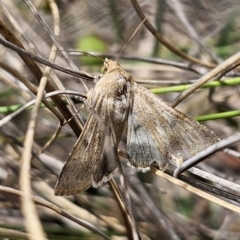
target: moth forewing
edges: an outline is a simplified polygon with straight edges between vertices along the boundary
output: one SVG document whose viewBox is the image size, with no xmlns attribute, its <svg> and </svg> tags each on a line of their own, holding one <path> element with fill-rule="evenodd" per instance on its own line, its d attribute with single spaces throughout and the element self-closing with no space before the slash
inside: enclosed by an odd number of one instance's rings
<svg viewBox="0 0 240 240">
<path fill-rule="evenodd" d="M 55 195 L 68 195 L 77 193 L 85 190 L 92 186 L 97 187 L 110 179 L 117 168 L 117 161 L 119 161 L 117 153 L 117 146 L 124 130 L 126 126 L 126 122 L 131 102 L 130 93 L 131 95 L 131 82 L 133 81 L 131 75 L 120 68 L 119 64 L 113 61 L 106 60 L 106 72 L 103 76 L 97 83 L 95 87 L 89 91 L 87 102 L 90 113 L 91 113 L 83 130 L 62 170 L 59 179 L 55 188 Z"/>
<path fill-rule="evenodd" d="M 91 186 L 92 180 L 91 180 L 93 173 L 93 165 L 95 161 L 94 158 L 94 154 L 91 159 L 88 159 L 91 151 L 96 153 L 96 151 L 91 141 L 99 138 L 103 138 L 101 132 L 96 133 L 94 137 L 87 129 L 91 128 L 93 131 L 98 129 L 98 124 L 96 120 L 90 115 L 81 134 L 74 146 L 69 156 L 67 161 L 66 161 L 62 170 L 55 188 L 55 195 L 68 195 L 77 193 L 79 191 L 83 191 Z"/>
<path fill-rule="evenodd" d="M 127 143 L 128 153 L 131 158 L 132 165 L 137 169 L 144 169 L 150 166 L 152 162 L 157 162 L 160 169 L 164 170 L 167 166 L 167 164 L 172 156 L 178 157 L 183 150 L 187 150 L 190 156 L 192 156 L 220 140 L 218 138 L 211 130 L 204 126 L 168 105 L 168 104 L 145 88 L 135 83 L 133 99 L 133 105 L 128 120 L 128 134 Z"/>
<path fill-rule="evenodd" d="M 99 158 L 95 163 L 93 167 L 94 169 L 94 173 L 92 176 L 92 185 L 93 187 L 97 187 L 101 185 L 102 183 L 106 182 L 113 177 L 114 173 L 117 169 L 117 161 L 119 161 L 117 152 L 117 148 L 115 140 L 115 133 L 111 131 L 110 125 L 109 123 L 104 130 L 104 136 L 102 140 L 103 142 L 103 147 L 102 152 L 100 152 Z"/>
</svg>

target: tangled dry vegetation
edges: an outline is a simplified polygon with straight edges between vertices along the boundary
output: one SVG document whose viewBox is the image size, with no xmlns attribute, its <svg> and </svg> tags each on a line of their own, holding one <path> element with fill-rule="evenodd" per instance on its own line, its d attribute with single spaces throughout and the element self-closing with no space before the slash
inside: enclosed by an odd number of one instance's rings
<svg viewBox="0 0 240 240">
<path fill-rule="evenodd" d="M 239 134 L 240 118 L 239 75 L 240 53 L 239 16 L 240 6 L 235 0 L 207 1 L 174 0 L 138 1 L 141 7 L 137 10 L 137 1 L 120 0 L 56 1 L 52 0 L 18 1 L 1 0 L 0 19 L 1 42 L 0 49 L 0 118 L 0 233 L 1 239 L 91 239 L 170 239 L 240 239 L 240 211 L 239 202 L 240 178 L 240 155 Z M 203 161 L 191 170 L 184 173 L 177 178 L 173 177 L 173 166 L 163 173 L 153 166 L 149 172 L 137 173 L 127 165 L 127 160 L 122 156 L 121 161 L 127 182 L 128 191 L 121 185 L 118 172 L 113 180 L 96 189 L 92 188 L 82 193 L 67 197 L 54 197 L 53 190 L 60 172 L 80 132 L 88 114 L 84 109 L 80 111 L 81 119 L 75 116 L 76 109 L 81 109 L 82 101 L 75 102 L 69 95 L 58 95 L 42 100 L 42 95 L 57 90 L 73 90 L 83 94 L 94 85 L 93 81 L 85 81 L 60 71 L 54 70 L 36 62 L 30 57 L 9 48 L 9 42 L 52 62 L 68 71 L 80 69 L 92 75 L 100 75 L 101 66 L 92 64 L 92 59 L 80 59 L 80 53 L 59 50 L 74 49 L 87 35 L 94 42 L 92 47 L 77 50 L 87 51 L 97 56 L 115 59 L 117 55 L 144 17 L 143 12 L 148 18 L 125 49 L 119 60 L 123 68 L 132 74 L 137 82 L 151 89 L 168 102 L 172 102 L 182 112 L 201 121 L 219 136 L 224 142 L 226 149 Z M 176 97 L 191 84 L 197 82 L 206 83 L 205 88 L 194 91 L 183 101 L 175 102 Z M 15 115 L 16 111 L 34 99 L 34 106 Z M 118 148 L 125 152 L 126 138 L 123 136 Z M 96 41 L 103 45 L 104 52 L 98 52 Z M 65 124 L 65 120 L 73 116 L 72 120 Z M 54 41 L 50 28 L 56 37 Z M 149 22 L 156 28 L 152 28 Z"/>
</svg>

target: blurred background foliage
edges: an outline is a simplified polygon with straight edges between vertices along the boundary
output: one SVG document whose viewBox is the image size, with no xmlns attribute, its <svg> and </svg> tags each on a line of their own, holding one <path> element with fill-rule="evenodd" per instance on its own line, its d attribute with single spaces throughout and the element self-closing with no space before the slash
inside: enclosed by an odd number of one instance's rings
<svg viewBox="0 0 240 240">
<path fill-rule="evenodd" d="M 240 239 L 239 225 L 240 221 L 239 215 L 180 188 L 169 182 L 156 176 L 152 172 L 136 173 L 126 165 L 126 161 L 122 159 L 124 170 L 128 178 L 135 217 L 143 239 L 164 239 L 164 229 L 153 214 L 152 205 L 169 222 L 179 239 Z M 185 16 L 200 38 L 216 57 L 215 59 L 193 40 L 188 30 L 176 14 L 172 1 L 160 0 L 138 0 L 148 19 L 163 36 L 174 46 L 188 54 L 206 62 L 221 62 L 238 51 L 240 47 L 240 5 L 238 0 L 202 0 L 198 1 L 180 0 Z M 74 51 L 90 52 L 103 58 L 111 54 L 115 58 L 140 23 L 139 19 L 129 0 L 57 0 L 61 21 L 61 34 L 59 40 L 79 68 L 93 74 L 100 75 L 103 61 L 89 56 L 80 56 Z M 114 239 L 126 239 L 126 230 L 121 212 L 111 190 L 107 184 L 67 198 L 67 202 L 62 202 L 61 197 L 53 197 L 53 189 L 62 166 L 76 141 L 76 137 L 68 126 L 64 126 L 57 140 L 40 157 L 48 167 L 47 168 L 34 157 L 32 161 L 31 177 L 33 194 L 38 195 L 81 218 L 90 222 Z M 182 63 L 187 63 L 158 42 L 143 25 L 122 53 L 123 59 L 119 60 L 124 69 L 131 72 L 137 82 L 149 88 L 163 88 L 167 86 L 180 85 L 193 82 L 210 69 L 198 65 L 199 73 L 164 65 L 135 60 L 130 57 L 152 57 Z M 0 145 L 0 184 L 19 190 L 19 169 L 23 142 L 31 112 L 26 110 L 1 128 Z M 191 117 L 240 109 L 239 85 L 218 88 L 200 90 L 193 94 L 177 107 L 178 109 Z M 53 41 L 22 0 L 8 1 L 1 0 L 23 30 L 24 36 L 29 39 L 36 54 L 40 54 L 47 59 Z M 37 206 L 39 216 L 49 239 L 96 239 L 96 235 L 45 208 Z M 1 118 L 10 113 L 9 108 L 3 111 L 3 106 L 21 105 L 33 99 L 34 95 L 15 77 L 1 68 L 0 79 L 0 94 Z M 239 184 L 240 163 L 239 158 L 222 153 L 200 164 L 202 169 Z M 0 227 L 25 231 L 19 199 L 8 194 L 0 193 Z M 40 110 L 33 151 L 37 153 L 51 137 L 57 128 L 58 121 L 45 107 Z M 239 131 L 240 116 L 203 122 L 223 139 Z M 38 84 L 32 75 L 17 55 L 0 45 L 1 60 L 22 74 L 28 81 L 37 86 Z M 75 78 L 57 71 L 56 73 L 66 89 L 84 92 L 82 84 Z M 52 29 L 52 14 L 47 1 L 34 0 L 33 3 Z M 22 38 L 2 9 L 0 9 L 1 20 L 24 42 Z M 175 92 L 161 95 L 164 100 L 170 102 L 179 94 Z M 66 62 L 58 52 L 57 64 L 68 67 Z M 239 77 L 238 69 L 224 79 Z M 236 144 L 231 148 L 239 152 L 240 145 Z M 88 113 L 83 111 L 81 115 L 85 121 Z M 154 204 L 149 206 L 149 201 L 143 192 L 149 197 Z M 94 82 L 87 82 L 89 88 L 94 86 Z M 125 148 L 125 144 L 121 141 L 120 148 Z M 8 238 L 0 237 L 0 239 L 17 239 L 13 237 Z M 124 56 L 128 56 L 130 60 L 124 60 Z M 135 183 L 140 180 L 141 186 Z"/>
</svg>

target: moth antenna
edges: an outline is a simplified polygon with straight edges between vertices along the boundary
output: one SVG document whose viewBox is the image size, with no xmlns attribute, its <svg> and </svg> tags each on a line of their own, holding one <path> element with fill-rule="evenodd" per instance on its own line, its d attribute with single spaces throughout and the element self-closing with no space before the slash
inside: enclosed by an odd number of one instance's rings
<svg viewBox="0 0 240 240">
<path fill-rule="evenodd" d="M 73 52 L 79 52 L 83 54 L 91 56 L 100 60 L 104 62 L 106 61 L 102 58 L 98 56 L 96 56 L 87 52 L 82 51 L 78 50 L 63 50 L 57 49 L 57 51 Z"/>
<path fill-rule="evenodd" d="M 126 47 L 133 38 L 137 32 L 143 24 L 149 15 L 147 15 L 144 19 L 139 25 L 133 33 L 127 42 L 123 47 L 119 53 L 116 59 L 116 63 L 117 62 L 121 54 Z"/>
</svg>

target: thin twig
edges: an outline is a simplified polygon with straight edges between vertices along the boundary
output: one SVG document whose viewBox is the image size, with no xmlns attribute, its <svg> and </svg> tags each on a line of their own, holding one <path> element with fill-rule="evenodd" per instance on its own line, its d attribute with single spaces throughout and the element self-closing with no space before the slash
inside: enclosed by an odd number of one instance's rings
<svg viewBox="0 0 240 240">
<path fill-rule="evenodd" d="M 230 181 L 224 179 L 212 174 L 201 170 L 197 168 L 192 168 L 188 170 L 198 176 L 204 179 L 209 180 L 214 183 L 219 184 L 234 191 L 238 192 L 240 191 L 240 187 L 238 184 L 230 182 Z M 127 159 L 129 159 L 127 152 L 120 150 L 118 151 L 121 156 Z M 174 161 L 170 161 L 171 164 L 175 166 L 177 166 L 176 162 Z M 223 191 L 219 189 L 219 192 Z M 193 181 L 195 181 L 194 179 Z M 202 184 L 204 184 L 203 182 Z M 180 167 L 181 169 L 181 166 Z"/>
<path fill-rule="evenodd" d="M 22 59 L 29 69 L 34 75 L 39 82 L 42 76 L 42 72 L 38 66 L 31 58 L 32 53 L 31 55 L 30 53 L 24 50 L 24 46 L 22 44 L 9 28 L 0 19 L 0 33 L 7 39 L 0 38 L 0 43 L 1 43 L 9 48 L 11 48 L 19 51 L 18 53 L 19 55 Z M 67 119 L 71 118 L 72 114 L 66 106 L 58 96 L 54 96 L 56 97 L 53 97 L 53 100 L 64 117 Z M 76 135 L 80 135 L 80 130 L 78 122 L 74 119 L 69 123 Z M 55 89 L 52 84 L 49 81 L 46 86 L 46 91 L 49 92 L 54 91 Z"/>
<path fill-rule="evenodd" d="M 208 68 L 212 68 L 215 67 L 215 64 L 210 63 L 206 63 L 199 60 L 186 54 L 175 47 L 171 44 L 164 38 L 162 36 L 153 26 L 147 19 L 144 23 L 144 24 L 149 31 L 157 38 L 159 42 L 163 44 L 164 46 L 177 55 L 182 58 L 192 63 L 197 64 L 204 66 Z M 137 1 L 138 0 L 131 0 L 131 2 L 136 12 L 141 20 L 143 21 L 146 17 L 143 12 Z"/>
<path fill-rule="evenodd" d="M 138 57 L 124 54 L 119 57 L 121 59 L 133 61 L 141 61 L 149 63 L 153 63 L 161 65 L 171 66 L 177 68 L 193 72 L 199 74 L 201 73 L 196 69 L 192 67 L 194 66 L 189 66 L 189 64 L 188 63 L 184 63 L 173 61 L 158 58 L 146 57 Z M 107 53 L 92 52 L 88 52 L 91 54 L 100 57 L 112 58 L 116 58 L 118 56 L 117 54 Z M 77 56 L 81 56 L 84 54 L 78 51 L 77 53 L 76 50 L 71 51 L 69 49 L 70 55 Z"/>
<path fill-rule="evenodd" d="M 35 203 L 45 207 L 52 210 L 60 215 L 61 215 L 70 220 L 86 228 L 102 237 L 103 239 L 110 240 L 110 238 L 102 232 L 95 227 L 95 226 L 88 222 L 84 220 L 78 218 L 64 211 L 63 210 L 52 203 L 49 202 L 39 197 L 35 196 L 31 196 L 32 199 Z M 17 196 L 21 197 L 22 198 L 23 197 L 23 193 L 22 192 L 12 188 L 7 187 L 0 185 L 0 191 L 3 192 Z"/>
<path fill-rule="evenodd" d="M 0 127 L 1 127 L 7 123 L 12 119 L 18 115 L 26 109 L 34 104 L 35 104 L 36 99 L 34 99 L 24 105 L 20 108 L 14 112 L 10 114 L 4 118 L 0 120 Z M 57 90 L 59 91 L 55 91 L 45 94 L 44 97 L 45 98 L 51 97 L 63 94 L 71 95 L 75 95 L 84 98 L 86 98 L 86 95 L 82 93 L 74 91 L 67 90 L 63 91 L 61 90 Z"/>
<path fill-rule="evenodd" d="M 72 70 L 58 65 L 50 62 L 46 60 L 27 51 L 8 41 L 3 39 L 4 38 L 0 38 L 0 44 L 1 44 L 10 49 L 28 57 L 29 58 L 34 60 L 35 61 L 50 67 L 57 70 L 73 76 L 82 78 L 86 80 L 93 81 L 94 79 L 94 77 L 82 71 L 76 70 Z"/>
<path fill-rule="evenodd" d="M 231 149 L 227 149 L 229 148 L 225 149 L 224 148 L 224 152 L 230 155 L 240 159 L 240 152 L 235 151 Z"/>
<path fill-rule="evenodd" d="M 239 141 L 240 141 L 240 134 L 238 133 L 228 138 L 216 143 L 204 150 L 199 153 L 193 157 L 189 159 L 182 164 L 177 168 L 175 169 L 174 173 L 174 177 L 176 177 L 180 174 L 188 169 L 193 166 L 205 159 L 216 152 L 226 147 Z"/>
<path fill-rule="evenodd" d="M 64 49 L 60 42 L 58 40 L 58 34 L 56 34 L 56 30 L 53 32 L 50 28 L 45 21 L 38 12 L 34 5 L 33 5 L 31 1 L 29 1 L 25 0 L 25 2 L 31 10 L 37 19 L 40 23 L 45 29 L 55 44 L 58 48 L 56 51 L 59 49 L 59 50 L 63 50 Z M 78 70 L 78 68 L 72 60 L 68 55 L 66 51 L 62 51 L 62 54 L 64 57 L 68 62 L 73 69 Z M 67 97 L 66 99 L 70 108 L 73 112 L 72 114 L 76 113 L 77 111 L 76 107 L 75 106 L 69 98 Z M 57 81 L 57 78 L 55 78 L 55 81 L 60 90 L 65 90 L 65 88 L 61 81 Z M 86 92 L 90 91 L 84 79 L 80 78 L 79 78 Z M 75 118 L 75 121 L 78 121 L 81 128 L 82 128 L 83 124 L 81 117 L 77 118 Z M 59 17 L 56 17 L 55 21 L 58 21 L 58 29 L 60 32 L 60 21 Z M 54 14 L 54 9 L 51 11 L 53 12 L 53 16 L 59 16 L 56 14 Z M 50 3 L 50 5 L 52 0 L 49 0 Z"/>
<path fill-rule="evenodd" d="M 37 52 L 40 57 L 42 53 L 35 47 L 33 42 L 27 37 L 19 23 L 19 18 L 17 22 L 15 19 L 16 15 L 12 16 L 6 7 L 3 4 L 3 8 L 4 12 L 7 16 L 23 39 L 25 39 L 26 42 L 33 52 Z M 61 90 L 65 90 L 65 88 L 61 81 L 58 78 L 54 72 L 52 71 L 51 73 L 51 77 L 54 82 L 59 89 Z M 60 121 L 60 123 L 63 123 L 64 121 L 63 117 L 56 108 L 55 108 L 50 105 L 45 105 L 56 115 L 57 115 Z M 54 25 L 57 26 L 61 25 L 60 24 L 60 19 L 58 14 L 54 12 L 55 10 L 53 7 L 52 9 L 54 20 L 57 24 Z M 73 112 L 76 112 L 75 106 L 72 102 L 67 96 L 66 98 L 67 103 L 68 101 L 68 105 L 70 108 L 69 110 L 73 109 Z M 10 6 L 9 7 L 12 11 L 13 7 Z M 79 124 L 82 125 L 82 122 Z M 58 28 L 57 30 L 59 30 L 59 27 Z M 80 118 L 79 120 L 82 121 Z M 78 120 L 77 118 L 75 119 Z"/>
<path fill-rule="evenodd" d="M 184 182 L 161 171 L 151 166 L 151 170 L 156 173 L 156 174 L 173 183 L 187 190 L 188 191 L 193 193 L 208 200 L 218 204 L 226 208 L 235 212 L 240 213 L 240 207 L 238 206 L 236 206 L 221 199 L 203 191 L 190 185 L 185 182 Z"/>
<path fill-rule="evenodd" d="M 119 159 L 117 162 L 117 164 L 120 174 L 120 181 L 124 191 L 125 195 L 125 201 L 127 213 L 128 214 L 130 219 L 129 219 L 131 224 L 132 238 L 130 239 L 135 240 L 140 240 L 141 238 L 138 232 L 138 231 L 136 223 L 133 212 L 132 207 L 132 205 L 127 183 L 126 178 L 123 171 L 120 161 Z"/>
<path fill-rule="evenodd" d="M 220 61 L 219 59 L 213 51 L 203 42 L 201 38 L 198 34 L 195 29 L 188 20 L 184 12 L 184 10 L 182 4 L 179 0 L 171 0 L 171 4 L 169 4 L 169 1 L 167 1 L 168 5 L 172 8 L 180 20 L 184 25 L 188 31 L 191 37 L 200 47 L 201 48 L 210 55 L 210 56 L 215 62 L 220 63 Z"/>
<path fill-rule="evenodd" d="M 47 24 L 44 20 L 40 15 L 35 7 L 31 2 L 30 0 L 24 0 L 24 1 L 34 14 L 35 16 L 38 20 L 48 32 L 53 41 L 60 51 L 64 49 L 60 43 L 59 42 L 55 35 Z M 61 51 L 63 55 L 69 63 L 72 68 L 76 70 L 78 70 L 78 68 L 74 63 L 69 57 L 66 51 Z M 81 78 L 80 79 L 80 80 L 84 87 L 87 92 L 90 90 L 88 88 L 85 81 Z"/>
<path fill-rule="evenodd" d="M 204 84 L 215 77 L 222 72 L 227 70 L 228 68 L 232 68 L 232 65 L 238 65 L 240 60 L 240 51 L 238 52 L 223 62 L 221 63 L 216 67 L 202 77 L 195 83 L 193 84 L 187 89 L 178 96 L 171 104 L 172 107 L 175 107 L 182 101 L 199 88 Z"/>
<path fill-rule="evenodd" d="M 20 169 L 20 177 L 19 182 L 20 188 L 23 192 L 22 203 L 22 209 L 24 217 L 26 229 L 31 234 L 30 239 L 35 240 L 42 240 L 46 239 L 46 237 L 41 224 L 33 201 L 31 196 L 32 188 L 31 190 L 30 172 L 31 168 L 30 166 L 32 155 L 31 153 L 33 144 L 35 131 L 37 123 L 38 114 L 40 106 L 51 70 L 51 68 L 47 66 L 45 69 L 44 73 L 39 85 L 35 103 L 34 105 L 26 134 L 22 156 L 22 161 Z M 49 61 L 54 61 L 56 57 L 56 49 L 58 48 L 54 44 L 50 53 Z M 59 15 L 58 9 L 56 4 L 51 0 L 50 7 L 55 9 L 55 13 Z M 60 34 L 60 30 L 59 25 L 55 28 L 55 32 L 58 36 Z M 55 21 L 54 26 L 58 25 L 59 21 Z"/>
<path fill-rule="evenodd" d="M 0 236 L 5 237 L 15 238 L 20 239 L 30 239 L 30 234 L 16 230 L 5 228 L 0 227 Z"/>
<path fill-rule="evenodd" d="M 9 1 L 4 1 L 4 3 L 0 0 L 1 6 L 3 10 L 3 11 L 18 33 L 20 34 L 21 38 L 22 38 L 27 42 L 29 47 L 33 52 L 36 51 L 35 45 L 34 44 L 28 36 L 24 32 L 23 28 L 26 27 L 26 25 L 30 25 L 25 22 L 25 26 L 24 27 L 23 21 L 21 21 L 18 19 L 16 19 L 17 14 L 15 9 L 13 9 L 13 3 L 12 3 Z M 10 8 L 11 12 L 9 10 Z M 12 12 L 13 10 L 13 14 Z"/>
<path fill-rule="evenodd" d="M 111 179 L 108 183 L 108 184 L 112 191 L 115 197 L 122 214 L 126 228 L 129 240 L 130 239 L 132 239 L 132 228 L 131 219 L 127 211 L 122 195 L 120 193 L 119 188 L 118 188 L 115 180 L 113 179 Z"/>
<path fill-rule="evenodd" d="M 149 194 L 146 190 L 143 183 L 134 175 L 130 177 L 132 184 L 135 189 L 139 194 L 138 196 L 144 196 L 144 198 L 140 200 L 143 201 L 144 201 L 151 214 L 154 218 L 154 221 L 158 224 L 159 232 L 161 232 L 163 239 L 170 239 L 179 240 L 179 238 L 176 233 L 172 227 L 170 222 L 166 219 L 166 217 L 163 213 L 158 210 L 158 208 L 153 200 Z"/>
<path fill-rule="evenodd" d="M 240 185 L 217 176 L 208 172 L 206 172 L 202 170 L 195 167 L 191 167 L 193 168 L 188 169 L 188 171 L 197 176 L 205 179 L 215 183 L 232 190 L 232 191 L 236 191 L 238 194 L 240 191 Z"/>
</svg>

